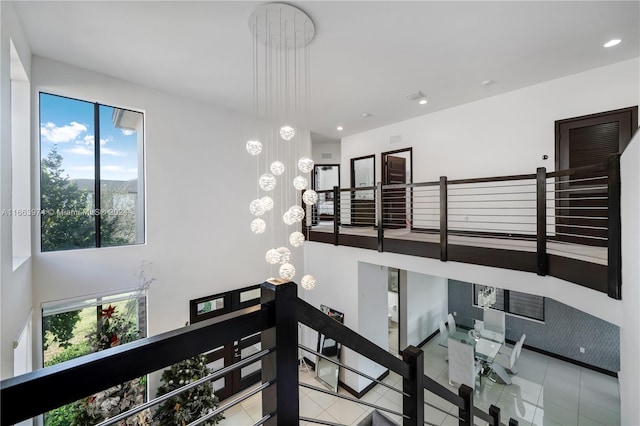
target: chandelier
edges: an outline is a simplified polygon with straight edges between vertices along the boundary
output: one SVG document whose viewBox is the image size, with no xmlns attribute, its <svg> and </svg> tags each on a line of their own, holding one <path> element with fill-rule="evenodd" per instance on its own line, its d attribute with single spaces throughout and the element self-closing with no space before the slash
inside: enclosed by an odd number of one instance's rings
<svg viewBox="0 0 640 426">
<path fill-rule="evenodd" d="M 478 306 L 484 309 L 487 309 L 496 303 L 496 287 L 485 287 L 478 292 Z"/>
<path fill-rule="evenodd" d="M 249 28 L 253 37 L 253 105 L 254 123 L 253 136 L 246 144 L 247 153 L 256 157 L 257 182 L 256 197 L 249 204 L 250 213 L 255 216 L 250 225 L 251 231 L 256 234 L 269 234 L 271 248 L 265 254 L 265 261 L 272 265 L 272 274 L 277 267 L 279 277 L 291 281 L 296 274 L 295 259 L 298 251 L 305 241 L 305 235 L 300 232 L 307 210 L 318 201 L 318 194 L 309 187 L 309 175 L 315 166 L 311 156 L 311 144 L 308 117 L 310 93 L 310 59 L 309 44 L 315 35 L 315 27 L 309 16 L 299 9 L 288 4 L 271 3 L 258 6 L 249 18 Z M 315 278 L 311 275 L 304 275 L 300 282 L 303 288 L 310 291 L 315 285 Z"/>
</svg>

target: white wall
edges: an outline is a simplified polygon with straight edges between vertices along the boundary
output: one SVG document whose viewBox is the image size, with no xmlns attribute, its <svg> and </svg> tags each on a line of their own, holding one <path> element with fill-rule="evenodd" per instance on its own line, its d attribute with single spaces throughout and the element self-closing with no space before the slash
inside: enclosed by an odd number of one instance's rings
<svg viewBox="0 0 640 426">
<path fill-rule="evenodd" d="M 0 216 L 0 340 L 0 379 L 13 376 L 13 342 L 18 340 L 24 325 L 29 319 L 32 306 L 31 271 L 31 259 L 27 259 L 14 270 L 12 248 L 12 218 L 9 214 Z M 12 2 L 0 1 L 0 210 L 12 209 L 12 181 L 11 171 L 12 167 L 11 96 L 11 52 L 10 43 L 13 42 L 18 56 L 27 74 L 27 79 L 31 78 L 31 51 L 18 19 Z M 22 190 L 28 191 L 28 187 Z"/>
<path fill-rule="evenodd" d="M 34 241 L 34 304 L 37 313 L 42 302 L 136 288 L 136 276 L 142 261 L 152 262 L 151 275 L 156 278 L 149 291 L 148 304 L 149 335 L 182 327 L 189 318 L 189 300 L 261 282 L 276 274 L 264 260 L 264 254 L 269 247 L 269 236 L 255 236 L 248 227 L 252 219 L 248 206 L 256 191 L 255 159 L 246 153 L 245 145 L 251 125 L 249 119 L 222 109 L 39 57 L 34 57 L 32 71 L 34 133 L 33 148 L 38 154 L 38 92 L 41 91 L 143 111 L 145 115 L 145 127 L 147 239 L 145 245 L 39 253 L 39 241 Z M 38 205 L 38 155 L 33 155 L 34 205 Z M 33 235 L 39 236 L 38 223 L 34 223 Z"/>
<path fill-rule="evenodd" d="M 388 282 L 388 269 L 384 266 L 358 262 L 358 322 L 359 326 L 358 333 L 385 350 L 389 349 L 388 328 L 388 322 L 386 311 L 388 300 L 387 296 Z M 367 373 L 372 377 L 378 377 L 385 372 L 385 368 L 360 355 L 356 369 Z M 358 384 L 357 391 L 361 391 L 372 382 L 368 379 L 358 375 Z"/>
<path fill-rule="evenodd" d="M 448 176 L 450 179 L 530 173 L 535 173 L 536 167 L 545 167 L 549 170 L 555 170 L 554 133 L 554 122 L 561 119 L 620 108 L 638 104 L 639 82 L 639 59 L 631 60 L 565 77 L 456 107 L 342 138 L 342 164 L 347 165 L 352 158 L 376 153 L 376 182 L 381 180 L 380 152 L 413 147 L 414 182 L 436 181 L 441 176 Z M 342 170 L 341 182 L 349 182 L 349 171 L 347 167 Z M 390 137 L 401 135 L 401 144 L 390 144 Z M 549 156 L 548 160 L 541 160 L 544 154 Z"/>
<path fill-rule="evenodd" d="M 340 164 L 341 158 L 341 146 L 340 141 L 332 142 L 315 142 L 312 135 L 312 158 L 315 164 Z M 323 158 L 323 153 L 325 157 L 330 156 L 330 158 Z"/>
<path fill-rule="evenodd" d="M 640 425 L 640 413 L 638 409 L 638 402 L 640 398 L 640 390 L 638 386 L 640 382 L 640 336 L 638 332 L 640 326 L 640 267 L 640 130 L 635 136 L 623 154 L 621 160 L 621 182 L 622 192 L 621 196 L 622 226 L 622 284 L 623 316 L 620 328 L 620 352 L 621 424 L 626 425 Z"/>
<path fill-rule="evenodd" d="M 435 331 L 439 329 L 438 320 L 446 320 L 448 309 L 448 282 L 445 278 L 407 271 L 406 291 L 402 295 L 403 313 L 406 317 L 405 322 L 407 331 L 404 343 L 401 336 L 401 348 L 411 345 L 417 346 Z"/>
</svg>

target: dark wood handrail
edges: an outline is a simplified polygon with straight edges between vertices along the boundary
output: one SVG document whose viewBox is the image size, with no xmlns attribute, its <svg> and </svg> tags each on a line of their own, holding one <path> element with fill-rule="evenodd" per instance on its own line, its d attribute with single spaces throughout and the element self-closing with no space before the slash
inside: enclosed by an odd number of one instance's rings
<svg viewBox="0 0 640 426">
<path fill-rule="evenodd" d="M 520 175 L 513 175 L 492 177 L 472 178 L 464 179 L 448 180 L 448 184 L 453 185 L 463 184 L 480 183 L 498 182 L 520 180 L 527 180 L 536 178 L 536 174 L 522 174 Z"/>
<path fill-rule="evenodd" d="M 0 424 L 12 424 L 31 418 L 111 387 L 156 371 L 253 333 L 259 332 L 273 326 L 272 305 L 259 305 L 237 311 L 175 330 L 91 354 L 5 380 L 0 383 L 0 404 L 3 408 L 0 415 Z"/>
</svg>

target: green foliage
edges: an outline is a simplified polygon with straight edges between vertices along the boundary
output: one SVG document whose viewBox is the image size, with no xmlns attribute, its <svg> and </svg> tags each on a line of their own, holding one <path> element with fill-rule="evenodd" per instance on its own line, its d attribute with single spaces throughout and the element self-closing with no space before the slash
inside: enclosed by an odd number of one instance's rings
<svg viewBox="0 0 640 426">
<path fill-rule="evenodd" d="M 136 324 L 132 318 L 115 314 L 116 308 L 110 305 L 107 308 L 102 310 L 101 319 L 97 332 L 91 334 L 87 337 L 92 344 L 94 351 L 99 351 L 122 344 L 137 340 L 139 335 Z"/>
<path fill-rule="evenodd" d="M 146 387 L 146 378 L 140 378 L 126 382 L 121 385 L 114 386 L 81 401 L 71 426 L 82 426 L 93 425 L 126 411 L 144 402 L 144 398 Z M 150 424 L 150 419 L 151 415 L 149 410 L 144 410 L 118 423 L 120 425 L 141 425 Z"/>
<path fill-rule="evenodd" d="M 92 349 L 89 343 L 85 341 L 78 344 L 75 344 L 68 347 L 60 353 L 52 357 L 45 363 L 45 367 L 51 366 L 63 362 L 83 356 L 92 352 Z"/>
<path fill-rule="evenodd" d="M 76 402 L 58 408 L 49 412 L 44 414 L 44 424 L 48 426 L 72 426 L 74 421 L 80 410 L 80 404 Z"/>
<path fill-rule="evenodd" d="M 219 402 L 218 398 L 214 395 L 211 380 L 200 385 L 183 392 L 161 404 L 153 415 L 153 424 L 159 426 L 178 425 L 183 426 L 192 422 L 199 418 L 208 414 L 215 410 Z M 206 364 L 206 358 L 203 354 L 180 362 L 163 371 L 161 380 L 163 384 L 159 387 L 156 397 L 160 396 L 179 388 L 210 374 L 209 369 Z M 222 414 L 218 414 L 202 424 L 208 426 L 217 424 L 224 418 Z"/>
<path fill-rule="evenodd" d="M 58 343 L 60 347 L 67 348 L 72 345 L 69 341 L 74 337 L 73 330 L 80 319 L 80 315 L 79 311 L 71 311 L 58 314 L 46 316 L 43 320 L 43 330 L 48 331 L 43 337 L 43 350 L 47 350 L 49 345 L 46 336 L 49 335 L 52 342 Z"/>
<path fill-rule="evenodd" d="M 95 247 L 95 229 L 94 220 L 90 213 L 89 199 L 87 191 L 80 190 L 75 183 L 70 182 L 68 175 L 64 175 L 64 170 L 61 166 L 63 158 L 57 151 L 57 146 L 53 146 L 46 158 L 42 159 L 41 166 L 41 209 L 47 213 L 42 215 L 41 222 L 42 251 L 60 250 L 91 247 Z"/>
<path fill-rule="evenodd" d="M 95 211 L 91 195 L 85 190 L 81 190 L 64 172 L 62 165 L 63 158 L 54 145 L 48 154 L 41 162 L 41 209 L 45 212 L 41 218 L 41 225 L 42 251 L 67 250 L 71 249 L 96 247 L 95 222 Z M 101 221 L 100 237 L 102 246 L 116 246 L 135 242 L 135 215 L 133 214 L 118 216 L 100 215 Z M 104 201 L 109 205 L 112 201 L 113 194 L 106 192 Z"/>
</svg>

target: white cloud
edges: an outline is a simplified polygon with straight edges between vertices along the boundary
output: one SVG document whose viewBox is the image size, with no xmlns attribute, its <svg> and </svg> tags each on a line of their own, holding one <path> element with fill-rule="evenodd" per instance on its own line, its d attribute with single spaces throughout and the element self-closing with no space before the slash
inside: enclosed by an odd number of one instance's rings
<svg viewBox="0 0 640 426">
<path fill-rule="evenodd" d="M 67 125 L 58 127 L 55 123 L 49 122 L 42 126 L 41 127 L 41 135 L 46 141 L 54 143 L 65 143 L 75 141 L 80 135 L 88 130 L 84 124 L 73 122 Z"/>
<path fill-rule="evenodd" d="M 128 136 L 134 134 L 135 132 L 134 130 L 126 129 L 122 129 L 122 131 L 123 135 Z"/>
<path fill-rule="evenodd" d="M 100 153 L 105 155 L 109 155 L 119 157 L 125 157 L 127 156 L 127 152 L 119 151 L 104 147 L 100 147 Z"/>
<path fill-rule="evenodd" d="M 88 156 L 93 156 L 94 152 L 93 148 L 89 148 L 85 146 L 81 145 L 77 145 L 74 147 L 63 151 L 73 154 Z"/>
</svg>

